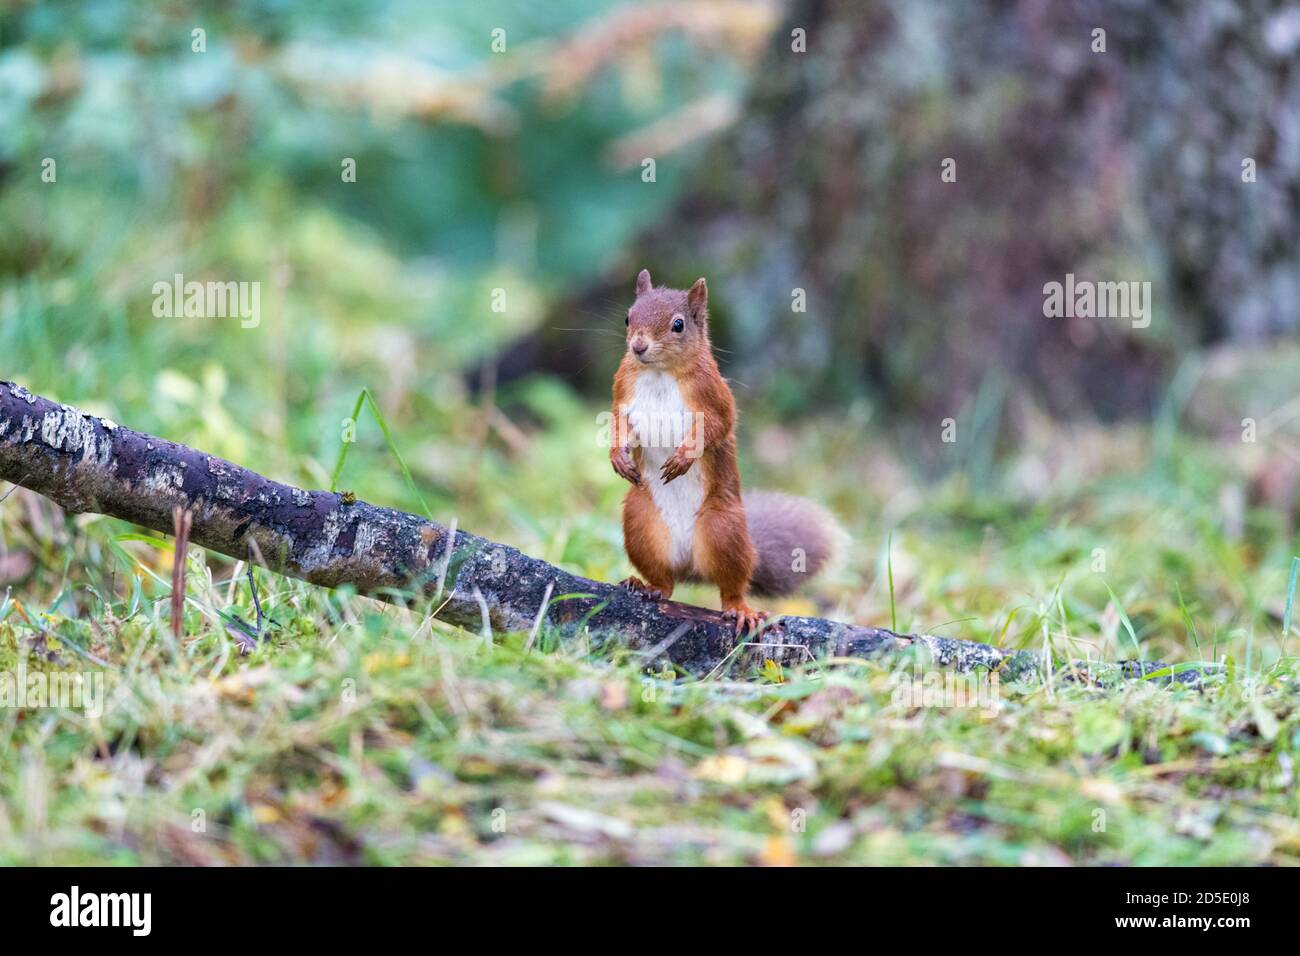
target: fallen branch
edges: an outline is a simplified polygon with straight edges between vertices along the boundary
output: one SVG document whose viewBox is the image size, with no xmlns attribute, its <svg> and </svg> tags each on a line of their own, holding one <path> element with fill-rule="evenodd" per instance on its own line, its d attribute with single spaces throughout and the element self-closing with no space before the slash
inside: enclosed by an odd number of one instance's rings
<svg viewBox="0 0 1300 956">
<path fill-rule="evenodd" d="M 647 666 L 665 659 L 699 676 L 731 663 L 745 668 L 766 658 L 792 665 L 813 657 L 864 657 L 921 645 L 935 662 L 965 671 L 984 666 L 1010 676 L 1037 671 L 1041 659 L 1028 652 L 1009 652 L 978 643 L 930 635 L 912 635 L 809 617 L 785 617 L 781 631 L 764 630 L 738 648 L 731 628 L 718 612 L 670 601 L 647 602 L 615 586 L 579 577 L 504 545 L 406 513 L 353 500 L 349 495 L 291 487 L 192 448 L 138 432 L 36 395 L 16 384 L 0 381 L 0 477 L 44 495 L 71 512 L 104 514 L 164 533 L 175 531 L 173 508 L 192 513 L 191 542 L 239 560 L 258 553 L 268 569 L 324 587 L 351 585 L 360 593 L 392 603 L 430 602 L 438 619 L 466 629 L 536 633 L 542 622 L 564 635 L 611 635 L 640 650 Z M 1163 664 L 1130 662 L 1103 667 L 1127 676 L 1151 673 Z"/>
</svg>

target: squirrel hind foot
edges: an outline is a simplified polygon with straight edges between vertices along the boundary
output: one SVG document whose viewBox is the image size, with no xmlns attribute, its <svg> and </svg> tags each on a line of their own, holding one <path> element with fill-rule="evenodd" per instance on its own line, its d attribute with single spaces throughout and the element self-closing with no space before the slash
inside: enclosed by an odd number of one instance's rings
<svg viewBox="0 0 1300 956">
<path fill-rule="evenodd" d="M 734 632 L 738 636 L 746 632 L 753 634 L 769 619 L 769 612 L 753 609 L 742 602 L 726 607 L 722 612 L 723 619 L 734 623 Z M 780 620 L 770 623 L 769 628 L 780 629 Z"/>
</svg>

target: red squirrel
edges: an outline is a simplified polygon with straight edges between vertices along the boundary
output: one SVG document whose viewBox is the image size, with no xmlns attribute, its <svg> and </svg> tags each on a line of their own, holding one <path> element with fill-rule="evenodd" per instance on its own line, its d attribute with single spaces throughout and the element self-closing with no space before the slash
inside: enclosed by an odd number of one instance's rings
<svg viewBox="0 0 1300 956">
<path fill-rule="evenodd" d="M 624 545 L 630 561 L 643 578 L 629 577 L 621 585 L 650 599 L 670 598 L 677 580 L 710 581 L 718 587 L 724 616 L 734 622 L 736 634 L 756 629 L 768 616 L 746 604 L 749 592 L 777 596 L 790 593 L 827 564 L 841 533 L 828 512 L 806 499 L 767 491 L 742 494 L 736 454 L 734 398 L 715 361 L 709 336 L 706 280 L 700 277 L 688 291 L 653 286 L 648 270 L 637 276 L 635 301 L 627 313 L 627 348 L 614 379 L 610 458 L 615 472 L 631 484 L 623 506 Z"/>
</svg>

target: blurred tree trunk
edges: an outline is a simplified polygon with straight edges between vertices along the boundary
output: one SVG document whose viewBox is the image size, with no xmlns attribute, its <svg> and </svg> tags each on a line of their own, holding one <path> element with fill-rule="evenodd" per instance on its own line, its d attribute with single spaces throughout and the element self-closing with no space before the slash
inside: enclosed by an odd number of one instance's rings
<svg viewBox="0 0 1300 956">
<path fill-rule="evenodd" d="M 792 409 L 869 382 L 891 412 L 954 415 L 986 380 L 1061 414 L 1118 415 L 1148 411 L 1180 349 L 1224 338 L 1247 340 L 1296 329 L 1300 278 L 1300 10 L 1282 0 L 1266 2 L 964 2 L 801 0 L 794 4 L 755 80 L 743 117 L 700 158 L 690 195 L 644 236 L 606 286 L 589 291 L 591 304 L 629 298 L 636 269 L 647 265 L 658 281 L 681 285 L 707 274 L 727 372 Z M 1092 281 L 1151 281 L 1151 327 L 1136 329 L 1128 319 L 1045 318 L 1044 285 L 1069 274 Z M 1254 159 L 1257 181 L 1244 183 L 1242 162 Z M 797 29 L 805 30 L 807 53 L 791 49 Z M 947 159 L 955 161 L 955 183 L 940 178 Z M 792 311 L 796 290 L 804 290 L 807 312 Z M 1095 29 L 1105 30 L 1105 52 L 1094 51 Z"/>
</svg>

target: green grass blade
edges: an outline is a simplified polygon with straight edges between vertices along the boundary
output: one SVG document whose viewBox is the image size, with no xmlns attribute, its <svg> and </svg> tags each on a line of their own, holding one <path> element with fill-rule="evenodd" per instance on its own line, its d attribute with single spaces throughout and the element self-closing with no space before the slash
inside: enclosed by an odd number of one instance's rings
<svg viewBox="0 0 1300 956">
<path fill-rule="evenodd" d="M 1129 618 L 1123 605 L 1108 584 L 1105 584 L 1106 589 L 1119 614 L 1122 623 L 1131 640 L 1140 660 L 1142 655 L 1141 648 L 1137 639 L 1134 628 Z"/>
<path fill-rule="evenodd" d="M 339 455 L 331 477 L 330 491 L 336 493 L 339 480 L 352 442 L 341 440 Z M 363 388 L 356 401 L 351 417 L 354 427 L 357 422 L 367 394 L 367 390 Z"/>
<path fill-rule="evenodd" d="M 1291 628 L 1292 614 L 1297 581 L 1297 575 L 1300 570 L 1300 557 L 1293 556 L 1290 569 L 1290 573 L 1284 612 L 1282 635 L 1283 649 L 1289 637 Z"/>
<path fill-rule="evenodd" d="M 420 493 L 409 468 L 399 450 L 388 425 L 372 395 L 367 388 L 363 388 L 354 407 L 352 422 L 357 423 L 363 405 L 368 408 L 379 426 L 388 449 L 398 464 L 408 488 L 420 505 L 423 512 L 429 519 L 433 520 L 432 513 L 424 498 Z M 352 442 L 341 441 L 340 453 L 331 477 L 330 490 L 335 493 L 338 489 L 338 483 Z"/>
<path fill-rule="evenodd" d="M 1185 627 L 1195 646 L 1199 656 L 1201 652 L 1201 647 L 1199 639 L 1199 635 L 1193 619 L 1187 607 L 1182 594 L 1180 585 L 1176 585 L 1180 610 L 1184 623 Z"/>
</svg>

